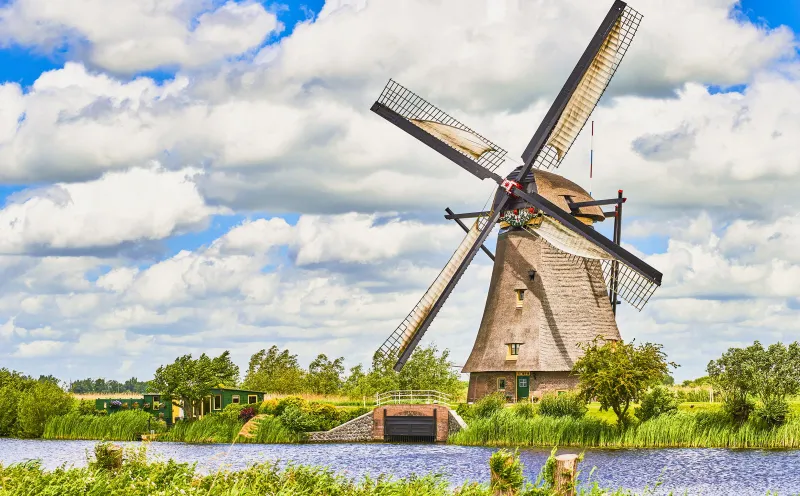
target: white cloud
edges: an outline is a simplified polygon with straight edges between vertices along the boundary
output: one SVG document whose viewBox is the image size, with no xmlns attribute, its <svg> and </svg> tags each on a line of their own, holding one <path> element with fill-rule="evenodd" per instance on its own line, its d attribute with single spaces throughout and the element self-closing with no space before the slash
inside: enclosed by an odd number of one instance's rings
<svg viewBox="0 0 800 496">
<path fill-rule="evenodd" d="M 85 183 L 59 184 L 36 190 L 25 191 L 19 194 L 0 211 L 0 252 L 7 253 L 41 252 L 115 247 L 125 243 L 162 239 L 174 234 L 205 227 L 210 215 L 222 211 L 206 205 L 190 176 L 192 170 L 168 171 L 151 168 L 109 173 L 97 180 Z"/>
<path fill-rule="evenodd" d="M 135 0 L 119 0 L 112 2 L 100 0 L 83 0 L 53 3 L 46 0 L 13 0 L 0 11 L 0 42 L 51 50 L 65 45 L 83 57 L 85 61 L 109 71 L 126 74 L 168 66 L 196 67 L 228 58 L 258 48 L 269 34 L 282 29 L 276 17 L 257 2 L 210 2 L 201 0 L 144 2 Z"/>
<path fill-rule="evenodd" d="M 64 347 L 64 343 L 60 341 L 46 340 L 31 341 L 33 342 L 19 344 L 17 351 L 12 355 L 17 357 L 24 358 L 45 357 L 52 356 L 60 352 Z"/>
</svg>

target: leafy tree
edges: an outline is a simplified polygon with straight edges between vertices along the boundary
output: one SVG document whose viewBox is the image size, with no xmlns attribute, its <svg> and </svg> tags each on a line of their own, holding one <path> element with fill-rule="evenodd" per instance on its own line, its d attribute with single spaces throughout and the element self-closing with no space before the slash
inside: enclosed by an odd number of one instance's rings
<svg viewBox="0 0 800 496">
<path fill-rule="evenodd" d="M 669 389 L 663 386 L 657 386 L 649 391 L 643 396 L 640 407 L 635 410 L 635 416 L 642 422 L 661 415 L 676 412 L 678 408 L 678 399 L 676 394 Z"/>
<path fill-rule="evenodd" d="M 359 364 L 350 369 L 349 374 L 343 382 L 342 390 L 345 395 L 358 398 L 372 394 L 366 388 L 366 380 L 365 382 L 366 375 L 363 371 L 363 366 Z"/>
<path fill-rule="evenodd" d="M 630 421 L 629 410 L 632 403 L 639 401 L 648 388 L 658 385 L 670 366 L 677 367 L 676 363 L 666 362 L 666 356 L 661 350 L 662 346 L 650 343 L 646 343 L 638 346 L 620 341 L 610 341 L 606 342 L 596 337 L 592 342 L 581 346 L 585 354 L 573 365 L 573 373 L 579 375 L 579 393 L 584 401 L 588 402 L 595 398 L 600 402 L 602 411 L 610 409 L 616 414 L 619 428 L 625 428 Z"/>
<path fill-rule="evenodd" d="M 439 354 L 435 344 L 426 347 L 418 348 L 414 351 L 399 374 L 399 388 L 406 390 L 435 390 L 452 395 L 456 395 L 461 391 L 462 387 L 458 372 L 452 368 L 449 359 L 449 350 L 446 349 Z"/>
<path fill-rule="evenodd" d="M 20 390 L 9 384 L 0 388 L 0 437 L 4 437 L 13 435 L 16 429 L 19 398 L 21 397 L 22 393 Z"/>
<path fill-rule="evenodd" d="M 311 391 L 318 394 L 333 394 L 340 391 L 343 382 L 341 377 L 344 372 L 343 358 L 337 358 L 331 362 L 325 354 L 320 354 L 311 362 L 309 366 L 307 383 Z"/>
<path fill-rule="evenodd" d="M 707 368 L 711 382 L 722 393 L 725 410 L 738 422 L 744 422 L 756 407 L 750 396 L 756 397 L 762 402 L 757 412 L 768 424 L 775 425 L 783 423 L 789 410 L 786 397 L 800 392 L 800 345 L 796 342 L 786 346 L 780 343 L 774 344 L 765 349 L 758 340 L 752 345 L 745 348 L 731 348 L 718 359 L 710 362 Z"/>
<path fill-rule="evenodd" d="M 285 394 L 302 392 L 305 388 L 305 373 L 298 363 L 296 355 L 291 355 L 288 349 L 282 351 L 274 345 L 268 350 L 261 350 L 253 355 L 249 361 L 248 370 L 243 384 L 245 388 L 265 392 Z"/>
<path fill-rule="evenodd" d="M 73 398 L 54 383 L 47 381 L 37 381 L 34 386 L 19 397 L 17 411 L 17 429 L 19 436 L 32 438 L 41 437 L 44 431 L 45 425 L 50 418 L 68 413 L 72 409 L 73 403 Z"/>
<path fill-rule="evenodd" d="M 202 400 L 210 394 L 211 389 L 232 380 L 238 377 L 238 368 L 230 362 L 228 351 L 213 360 L 203 353 L 195 360 L 190 354 L 179 357 L 171 364 L 159 367 L 150 386 L 152 390 L 162 395 L 163 401 L 177 404 L 178 399 L 184 410 L 184 416 L 189 419 L 193 419 L 200 410 Z"/>
</svg>

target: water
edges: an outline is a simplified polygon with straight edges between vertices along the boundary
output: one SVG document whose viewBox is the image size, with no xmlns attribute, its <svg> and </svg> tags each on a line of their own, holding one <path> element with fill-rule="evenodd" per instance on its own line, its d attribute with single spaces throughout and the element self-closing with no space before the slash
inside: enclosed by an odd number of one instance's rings
<svg viewBox="0 0 800 496">
<path fill-rule="evenodd" d="M 593 466 L 597 468 L 591 478 L 607 488 L 624 488 L 640 491 L 662 478 L 662 488 L 680 493 L 711 495 L 764 495 L 769 489 L 783 495 L 800 493 L 800 451 L 700 449 L 673 449 L 627 450 L 587 450 L 582 468 L 584 480 Z M 397 477 L 435 472 L 443 473 L 455 484 L 471 481 L 487 482 L 489 477 L 487 460 L 495 449 L 446 445 L 343 444 L 265 445 L 192 445 L 177 443 L 151 443 L 147 451 L 151 457 L 171 458 L 183 462 L 197 462 L 199 471 L 210 472 L 220 468 L 239 469 L 254 463 L 270 460 L 290 461 L 307 465 L 327 466 L 349 477 L 387 473 Z M 7 464 L 39 457 L 46 468 L 54 468 L 63 464 L 81 466 L 86 465 L 86 452 L 91 452 L 95 441 L 57 441 L 0 439 L 0 463 Z M 527 477 L 533 480 L 549 454 L 543 450 L 520 450 Z"/>
</svg>

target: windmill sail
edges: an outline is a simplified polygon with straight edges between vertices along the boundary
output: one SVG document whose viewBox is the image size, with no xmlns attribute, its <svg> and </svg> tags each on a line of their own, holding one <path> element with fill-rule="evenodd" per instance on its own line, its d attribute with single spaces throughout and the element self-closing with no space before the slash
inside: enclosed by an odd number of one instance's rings
<svg viewBox="0 0 800 496">
<path fill-rule="evenodd" d="M 525 225 L 525 230 L 539 236 L 550 245 L 563 253 L 565 257 L 569 258 L 579 263 L 599 264 L 602 272 L 607 289 L 611 292 L 615 281 L 617 295 L 640 311 L 660 284 L 655 282 L 624 261 L 620 261 L 599 246 L 564 226 L 564 225 L 548 216 L 542 216 L 541 222 Z"/>
<path fill-rule="evenodd" d="M 491 178 L 496 180 L 500 177 L 494 172 L 504 161 L 507 152 L 497 145 L 424 99 L 393 80 L 389 80 L 378 99 L 370 109 L 375 112 L 481 179 Z"/>
<path fill-rule="evenodd" d="M 487 217 L 479 217 L 473 224 L 465 237 L 440 273 L 416 305 L 390 336 L 385 341 L 378 351 L 386 356 L 399 356 L 397 367 L 401 367 L 430 323 L 430 317 L 440 299 L 447 296 L 445 292 L 449 285 L 463 273 L 464 264 L 470 256 L 474 256 L 473 246 L 483 244 L 483 239 L 478 243 L 483 230 L 489 221 Z"/>
<path fill-rule="evenodd" d="M 612 7 L 547 114 L 522 156 L 525 163 L 537 168 L 546 168 L 557 167 L 571 147 L 603 94 L 622 60 L 638 28 L 642 16 L 621 0 L 617 0 Z"/>
</svg>

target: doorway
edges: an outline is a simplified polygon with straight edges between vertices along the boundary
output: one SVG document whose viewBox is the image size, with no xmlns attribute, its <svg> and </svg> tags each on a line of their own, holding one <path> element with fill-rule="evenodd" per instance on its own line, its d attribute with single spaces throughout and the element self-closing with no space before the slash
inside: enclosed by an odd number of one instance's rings
<svg viewBox="0 0 800 496">
<path fill-rule="evenodd" d="M 530 386 L 529 385 L 529 376 L 517 376 L 517 402 L 524 399 L 528 399 Z"/>
</svg>

